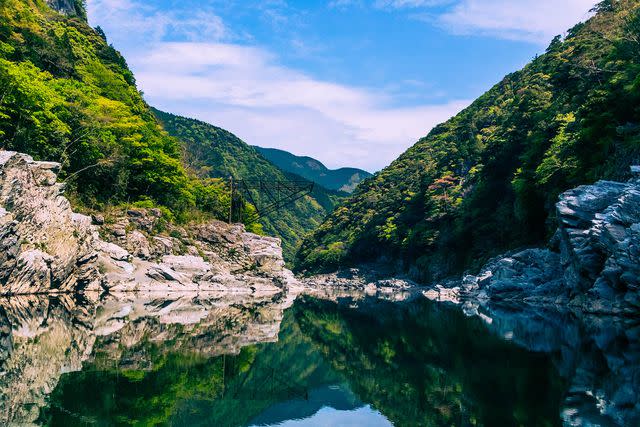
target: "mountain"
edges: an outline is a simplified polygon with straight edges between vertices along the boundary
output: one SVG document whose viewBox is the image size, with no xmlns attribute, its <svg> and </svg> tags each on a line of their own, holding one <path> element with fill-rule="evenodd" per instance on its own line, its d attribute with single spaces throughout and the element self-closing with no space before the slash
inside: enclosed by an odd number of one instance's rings
<svg viewBox="0 0 640 427">
<path fill-rule="evenodd" d="M 186 169 L 182 163 L 182 146 L 163 130 L 136 87 L 135 79 L 125 60 L 107 41 L 103 32 L 87 25 L 83 0 L 3 0 L 0 4 L 0 148 L 28 153 L 37 160 L 56 161 L 63 165 L 59 176 L 65 181 L 68 194 L 77 208 L 104 210 L 111 206 L 139 203 L 166 208 L 168 216 L 183 221 L 202 215 L 223 218 L 228 214 L 230 198 L 222 181 L 203 181 Z"/>
<path fill-rule="evenodd" d="M 281 170 L 262 156 L 253 148 L 228 131 L 201 121 L 178 116 L 153 109 L 154 113 L 168 132 L 182 142 L 184 149 L 184 161 L 188 168 L 202 179 L 211 178 L 219 178 L 228 179 L 231 175 L 236 179 L 257 179 L 270 181 L 303 180 L 305 179 Z M 292 260 L 296 250 L 303 237 L 312 230 L 318 227 L 326 215 L 331 212 L 342 196 L 338 193 L 315 185 L 311 194 L 271 215 L 260 218 L 264 231 L 269 234 L 281 237 L 283 242 L 283 252 L 286 260 Z M 255 191 L 252 195 L 258 206 L 266 202 L 266 195 Z"/>
<path fill-rule="evenodd" d="M 297 156 L 286 151 L 270 148 L 266 148 L 255 146 L 254 148 L 265 158 L 283 170 L 303 177 L 324 187 L 329 189 L 348 193 L 352 193 L 357 185 L 362 181 L 372 175 L 364 170 L 353 168 L 342 168 L 334 170 L 329 169 L 319 161 L 310 157 L 304 156 Z"/>
<path fill-rule="evenodd" d="M 629 166 L 640 160 L 640 3 L 635 0 L 606 0 L 595 6 L 593 18 L 570 29 L 565 37 L 556 36 L 546 51 L 521 70 L 509 75 L 455 117 L 439 125 L 386 168 L 361 184 L 302 245 L 296 260 L 298 271 L 332 270 L 341 266 L 367 261 L 387 261 L 423 281 L 438 279 L 463 270 L 477 268 L 487 259 L 507 250 L 542 243 L 553 231 L 556 199 L 564 190 L 601 179 L 625 179 L 629 177 Z"/>
</svg>

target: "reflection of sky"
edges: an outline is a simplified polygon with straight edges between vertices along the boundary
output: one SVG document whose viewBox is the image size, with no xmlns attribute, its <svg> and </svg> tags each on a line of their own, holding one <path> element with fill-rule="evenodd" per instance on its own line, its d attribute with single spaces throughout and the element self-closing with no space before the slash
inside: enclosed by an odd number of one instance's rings
<svg viewBox="0 0 640 427">
<path fill-rule="evenodd" d="M 364 426 L 371 427 L 383 427 L 394 426 L 381 413 L 373 409 L 368 405 L 357 409 L 346 411 L 338 410 L 328 407 L 324 407 L 310 417 L 302 420 L 287 421 L 277 424 L 273 424 L 273 426 L 286 427 L 360 427 Z"/>
</svg>

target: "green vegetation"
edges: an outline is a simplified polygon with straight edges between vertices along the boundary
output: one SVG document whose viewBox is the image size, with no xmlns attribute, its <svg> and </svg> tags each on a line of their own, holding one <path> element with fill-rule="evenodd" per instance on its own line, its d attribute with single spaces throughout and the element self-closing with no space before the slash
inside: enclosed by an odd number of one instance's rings
<svg viewBox="0 0 640 427">
<path fill-rule="evenodd" d="M 258 152 L 268 160 L 283 170 L 292 173 L 299 175 L 326 188 L 337 191 L 352 193 L 359 182 L 371 176 L 371 174 L 363 170 L 354 168 L 342 168 L 334 170 L 329 169 L 319 161 L 310 157 L 304 156 L 297 156 L 282 150 L 270 148 L 254 147 Z"/>
<path fill-rule="evenodd" d="M 303 178 L 284 172 L 261 156 L 256 150 L 228 131 L 198 120 L 190 119 L 159 111 L 153 110 L 168 132 L 184 143 L 184 162 L 191 171 L 202 179 L 228 179 L 231 175 L 236 179 L 249 179 L 273 181 L 291 180 L 303 180 Z M 303 237 L 318 226 L 341 198 L 339 194 L 316 185 L 311 195 L 305 197 L 269 216 L 259 219 L 266 234 L 281 236 L 283 243 L 283 253 L 286 260 L 291 261 Z M 259 206 L 265 202 L 265 195 L 255 192 L 253 198 Z"/>
<path fill-rule="evenodd" d="M 67 184 L 71 198 L 81 207 L 103 210 L 110 205 L 139 202 L 167 207 L 179 221 L 205 215 L 224 219 L 231 199 L 221 180 L 200 180 L 182 165 L 182 146 L 162 129 L 135 86 L 135 80 L 124 59 L 105 39 L 104 33 L 90 28 L 84 20 L 83 2 L 74 1 L 76 16 L 66 17 L 54 11 L 42 0 L 5 0 L 0 5 L 0 148 L 28 153 L 38 160 L 59 161 L 63 166 L 61 177 Z"/>
<path fill-rule="evenodd" d="M 458 115 L 437 127 L 384 170 L 362 183 L 301 247 L 296 261 L 298 269 L 312 271 L 331 269 L 346 264 L 383 258 L 398 260 L 419 279 L 427 281 L 478 266 L 488 258 L 510 248 L 542 243 L 554 229 L 554 203 L 563 190 L 603 178 L 622 179 L 628 177 L 629 164 L 640 160 L 640 4 L 633 0 L 608 0 L 600 3 L 593 18 L 571 29 L 565 39 L 556 36 L 546 51 L 523 69 L 508 76 Z"/>
</svg>

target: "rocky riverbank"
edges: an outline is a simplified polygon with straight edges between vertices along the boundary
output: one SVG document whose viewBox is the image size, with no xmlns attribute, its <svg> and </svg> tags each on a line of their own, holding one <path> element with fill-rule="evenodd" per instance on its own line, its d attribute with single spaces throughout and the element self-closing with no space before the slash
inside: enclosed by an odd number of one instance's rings
<svg viewBox="0 0 640 427">
<path fill-rule="evenodd" d="M 558 223 L 558 230 L 547 248 L 527 249 L 506 254 L 489 261 L 478 275 L 467 275 L 460 281 L 452 281 L 438 285 L 426 292 L 432 299 L 458 300 L 462 299 L 521 302 L 542 305 L 566 305 L 586 312 L 606 314 L 637 314 L 640 310 L 640 180 L 635 179 L 625 183 L 604 181 L 575 188 L 562 194 L 556 206 Z"/>
<path fill-rule="evenodd" d="M 131 209 L 113 213 L 107 218 L 102 215 L 87 216 L 74 213 L 69 202 L 63 195 L 64 184 L 56 182 L 60 164 L 34 161 L 30 156 L 14 152 L 0 151 L 0 295 L 18 295 L 47 293 L 152 291 L 163 292 L 227 292 L 266 295 L 276 295 L 294 281 L 293 275 L 285 268 L 279 239 L 247 233 L 241 224 L 231 225 L 217 221 L 183 226 L 172 225 L 158 209 Z"/>
</svg>

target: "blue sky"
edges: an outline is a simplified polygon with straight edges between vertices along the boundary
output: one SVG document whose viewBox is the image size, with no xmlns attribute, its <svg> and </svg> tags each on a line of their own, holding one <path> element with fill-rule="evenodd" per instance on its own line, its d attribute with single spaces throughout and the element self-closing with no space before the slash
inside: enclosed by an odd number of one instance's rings
<svg viewBox="0 0 640 427">
<path fill-rule="evenodd" d="M 110 42 L 125 55 L 148 102 L 162 110 L 203 120 L 233 132 L 249 144 L 279 148 L 317 158 L 330 167 L 353 166 L 375 171 L 385 166 L 437 124 L 454 115 L 507 74 L 522 67 L 537 54 L 543 52 L 551 38 L 587 18 L 595 0 L 228 0 L 224 1 L 164 0 L 88 0 L 90 24 L 102 26 Z"/>
</svg>

